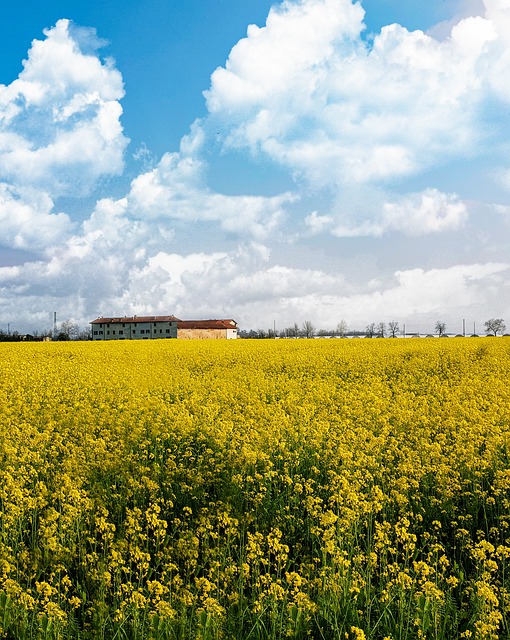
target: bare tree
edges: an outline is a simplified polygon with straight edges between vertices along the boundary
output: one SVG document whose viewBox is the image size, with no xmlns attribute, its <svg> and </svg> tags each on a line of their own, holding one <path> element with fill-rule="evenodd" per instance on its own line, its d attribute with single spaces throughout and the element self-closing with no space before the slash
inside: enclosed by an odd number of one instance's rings
<svg viewBox="0 0 510 640">
<path fill-rule="evenodd" d="M 347 325 L 346 321 L 342 319 L 337 325 L 336 330 L 336 334 L 341 337 L 345 337 L 348 328 Z"/>
<path fill-rule="evenodd" d="M 506 327 L 503 319 L 498 319 L 492 318 L 484 323 L 486 329 L 486 333 L 495 336 L 499 333 L 503 333 L 505 331 Z"/>
<path fill-rule="evenodd" d="M 386 330 L 386 326 L 384 322 L 380 322 L 377 326 L 376 329 L 376 333 L 377 337 L 384 338 L 385 336 Z"/>
<path fill-rule="evenodd" d="M 71 321 L 71 320 L 67 320 L 62 322 L 60 328 L 59 339 L 64 340 L 70 340 L 77 339 L 79 335 L 80 331 L 78 324 Z"/>
<path fill-rule="evenodd" d="M 445 323 L 441 321 L 437 321 L 435 325 L 435 332 L 441 337 L 445 335 L 446 335 L 446 325 Z"/>
<path fill-rule="evenodd" d="M 81 329 L 80 330 L 77 337 L 78 340 L 84 340 L 82 341 L 90 340 L 92 336 L 90 327 L 86 327 Z"/>
<path fill-rule="evenodd" d="M 366 337 L 373 338 L 373 337 L 375 334 L 376 328 L 375 323 L 372 323 L 366 326 Z"/>
<path fill-rule="evenodd" d="M 292 327 L 286 327 L 284 330 L 285 337 L 292 338 L 298 337 L 299 333 L 299 328 L 296 322 Z"/>
<path fill-rule="evenodd" d="M 392 338 L 396 338 L 397 333 L 399 332 L 399 323 L 395 321 L 390 321 L 388 324 L 390 335 Z"/>
<path fill-rule="evenodd" d="M 302 333 L 303 337 L 308 338 L 313 338 L 315 334 L 316 330 L 316 328 L 311 321 L 304 321 L 302 329 Z"/>
</svg>

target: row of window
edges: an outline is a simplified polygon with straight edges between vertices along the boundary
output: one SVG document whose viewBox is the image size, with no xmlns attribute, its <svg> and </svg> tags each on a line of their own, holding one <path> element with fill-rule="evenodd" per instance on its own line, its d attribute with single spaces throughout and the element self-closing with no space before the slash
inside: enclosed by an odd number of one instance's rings
<svg viewBox="0 0 510 640">
<path fill-rule="evenodd" d="M 152 330 L 148 329 L 141 329 L 139 334 L 145 334 L 150 335 Z M 104 334 L 103 330 L 94 330 L 92 335 L 102 335 Z M 123 335 L 125 331 L 121 330 L 118 330 L 118 335 Z M 165 329 L 165 334 L 170 334 L 170 329 Z M 116 331 L 112 330 L 111 334 L 116 336 Z M 132 329 L 132 334 L 136 334 L 136 329 Z M 110 335 L 110 330 L 106 330 L 106 335 Z M 161 334 L 163 333 L 163 329 L 160 329 L 159 332 Z M 152 333 L 157 334 L 157 330 Z"/>
</svg>

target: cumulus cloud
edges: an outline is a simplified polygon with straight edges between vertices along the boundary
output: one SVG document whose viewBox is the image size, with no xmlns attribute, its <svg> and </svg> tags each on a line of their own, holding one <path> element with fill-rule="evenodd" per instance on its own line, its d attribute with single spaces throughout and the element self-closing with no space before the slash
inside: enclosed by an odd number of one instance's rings
<svg viewBox="0 0 510 640">
<path fill-rule="evenodd" d="M 333 230 L 333 234 L 340 237 L 371 236 L 380 236 L 390 231 L 397 231 L 409 236 L 418 236 L 447 231 L 453 231 L 459 229 L 466 221 L 468 214 L 466 205 L 462 202 L 456 194 L 446 194 L 434 189 L 428 189 L 421 193 L 405 195 L 391 202 L 384 203 L 382 207 L 382 214 L 374 221 L 365 221 L 360 224 L 348 226 L 342 225 L 336 226 Z"/>
<path fill-rule="evenodd" d="M 48 194 L 28 188 L 17 188 L 4 183 L 0 183 L 0 242 L 5 246 L 32 251 L 42 251 L 61 242 L 67 238 L 72 228 L 72 222 L 65 213 L 52 213 L 53 207 L 53 202 Z"/>
<path fill-rule="evenodd" d="M 207 221 L 217 223 L 224 231 L 243 236 L 251 236 L 261 239 L 266 238 L 275 232 L 285 215 L 286 207 L 296 200 L 296 196 L 289 192 L 270 197 L 243 195 L 226 195 L 211 191 L 207 186 L 204 175 L 206 167 L 198 157 L 180 153 L 166 153 L 155 168 L 137 177 L 132 183 L 128 198 L 129 206 L 137 216 L 142 216 L 153 220 L 170 219 L 182 220 L 188 222 Z"/>
<path fill-rule="evenodd" d="M 69 20 L 62 19 L 52 28 L 44 31 L 45 40 L 34 40 L 19 77 L 8 85 L 0 85 L 0 171 L 4 180 L 21 185 L 42 188 L 53 196 L 82 194 L 92 187 L 101 176 L 120 174 L 124 166 L 123 154 L 128 141 L 123 134 L 120 119 L 122 112 L 120 101 L 124 94 L 122 76 L 111 61 L 101 62 L 94 50 L 98 42 L 94 31 L 73 28 Z M 92 52 L 84 52 L 81 48 L 90 48 Z"/>
<path fill-rule="evenodd" d="M 333 224 L 334 220 L 333 216 L 325 215 L 319 215 L 317 211 L 313 211 L 312 213 L 305 217 L 304 222 L 312 234 L 317 234 L 322 232 Z"/>
<path fill-rule="evenodd" d="M 348 183 L 387 182 L 417 174 L 435 164 L 458 156 L 477 155 L 493 143 L 489 130 L 490 122 L 484 120 L 484 107 L 493 100 L 509 101 L 509 32 L 510 10 L 503 0 L 486 0 L 486 16 L 466 16 L 452 28 L 449 37 L 441 41 L 421 31 L 410 31 L 397 24 L 384 27 L 369 45 L 362 38 L 364 12 L 360 5 L 349 0 L 302 0 L 294 2 L 287 1 L 271 10 L 264 28 L 250 27 L 246 37 L 233 48 L 225 66 L 213 72 L 206 100 L 215 127 L 221 128 L 226 147 L 247 148 L 288 168 L 314 185 L 342 185 Z"/>
<path fill-rule="evenodd" d="M 509 264 L 502 262 L 487 262 L 426 269 L 421 267 L 397 270 L 392 276 L 382 273 L 377 282 L 352 277 L 351 270 L 331 270 L 309 266 L 291 267 L 282 262 L 274 263 L 270 257 L 270 247 L 249 242 L 229 250 L 180 252 L 168 240 L 171 250 L 165 249 L 165 242 L 156 243 L 151 225 L 133 225 L 129 218 L 126 199 L 100 201 L 90 219 L 83 224 L 81 233 L 72 236 L 46 260 L 0 269 L 0 303 L 5 314 L 14 313 L 27 324 L 56 308 L 61 317 L 73 317 L 83 324 L 98 315 L 140 313 L 172 313 L 181 317 L 234 317 L 246 328 L 271 326 L 274 318 L 282 327 L 309 319 L 321 327 L 334 327 L 343 317 L 351 328 L 363 329 L 368 322 L 394 319 L 404 322 L 432 323 L 440 317 L 448 322 L 464 317 L 482 320 L 489 309 L 501 317 L 510 314 L 508 282 Z"/>
</svg>

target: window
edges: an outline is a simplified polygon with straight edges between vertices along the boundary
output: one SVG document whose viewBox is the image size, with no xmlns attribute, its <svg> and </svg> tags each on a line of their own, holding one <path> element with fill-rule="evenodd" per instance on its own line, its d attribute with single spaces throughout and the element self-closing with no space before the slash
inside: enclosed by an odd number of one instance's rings
<svg viewBox="0 0 510 640">
<path fill-rule="evenodd" d="M 157 325 L 156 321 L 155 323 L 154 321 L 154 327 L 158 326 Z"/>
<path fill-rule="evenodd" d="M 102 330 L 98 332 L 100 333 L 98 334 L 103 335 L 103 331 Z"/>
<path fill-rule="evenodd" d="M 123 330 L 119 330 L 119 335 L 123 335 L 124 331 L 123 333 Z"/>
<path fill-rule="evenodd" d="M 94 330 L 93 333 L 93 335 L 98 335 L 98 331 L 96 330 Z"/>
<path fill-rule="evenodd" d="M 160 334 L 162 334 L 163 330 L 161 328 L 160 330 Z"/>
<path fill-rule="evenodd" d="M 113 329 L 112 334 L 115 335 L 115 330 L 114 331 Z"/>
<path fill-rule="evenodd" d="M 166 329 L 166 333 L 169 334 L 170 333 L 170 329 Z"/>
<path fill-rule="evenodd" d="M 108 336 L 109 334 L 110 336 L 110 331 L 109 330 L 106 332 Z"/>
<path fill-rule="evenodd" d="M 132 334 L 136 334 L 136 330 L 134 329 L 133 328 Z"/>
</svg>

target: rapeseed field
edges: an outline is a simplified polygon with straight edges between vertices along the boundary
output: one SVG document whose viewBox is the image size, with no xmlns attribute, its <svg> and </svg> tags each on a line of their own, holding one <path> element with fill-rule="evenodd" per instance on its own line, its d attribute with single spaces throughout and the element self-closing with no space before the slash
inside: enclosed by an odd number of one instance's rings
<svg viewBox="0 0 510 640">
<path fill-rule="evenodd" d="M 510 637 L 510 462 L 510 342 L 507 338 L 454 339 L 234 341 L 0 344 L 0 637 L 20 639 L 297 639 L 493 639 Z"/>
</svg>

